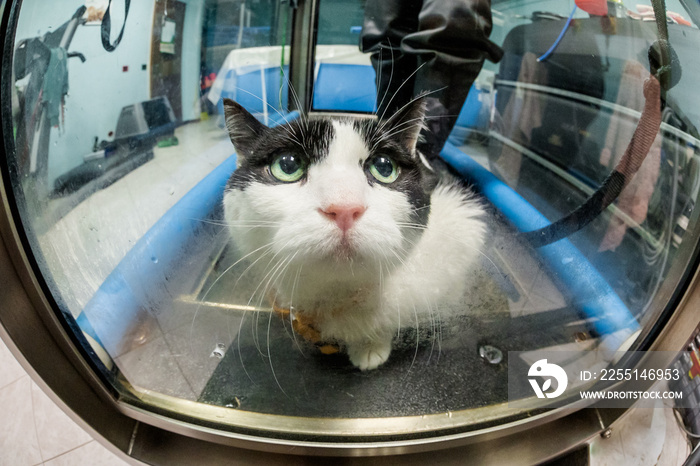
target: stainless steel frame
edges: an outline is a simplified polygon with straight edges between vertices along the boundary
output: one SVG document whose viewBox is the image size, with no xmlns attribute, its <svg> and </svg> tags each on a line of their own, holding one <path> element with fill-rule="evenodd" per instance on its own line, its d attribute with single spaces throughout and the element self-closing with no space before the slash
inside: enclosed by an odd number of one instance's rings
<svg viewBox="0 0 700 466">
<path fill-rule="evenodd" d="M 28 237 L 21 224 L 17 204 L 9 185 L 10 175 L 5 162 L 14 149 L 4 135 L 11 134 L 9 83 L 14 29 L 7 27 L 17 15 L 21 1 L 16 1 L 4 11 L 1 25 L 2 73 L 0 84 L 2 105 L 0 208 L 0 335 L 36 382 L 53 394 L 53 399 L 79 423 L 113 449 L 131 458 L 153 464 L 223 464 L 235 459 L 240 464 L 326 464 L 329 456 L 346 457 L 342 462 L 385 464 L 392 456 L 403 455 L 395 460 L 407 464 L 424 464 L 435 461 L 437 449 L 442 463 L 513 464 L 531 464 L 554 458 L 587 442 L 605 430 L 624 414 L 623 410 L 582 409 L 580 404 L 516 419 L 503 405 L 442 415 L 380 419 L 311 419 L 246 413 L 145 393 L 135 396 L 128 391 L 116 391 L 101 374 L 96 362 L 85 352 L 66 323 L 31 254 Z M 700 283 L 696 272 L 666 321 L 657 331 L 650 350 L 682 350 L 700 321 Z M 296 27 L 310 28 L 311 14 L 304 23 L 295 21 L 295 38 L 302 34 Z M 314 11 L 318 1 L 299 2 Z"/>
<path fill-rule="evenodd" d="M 313 98 L 314 66 L 316 39 L 316 32 L 318 21 L 318 10 L 319 0 L 298 0 L 294 9 L 292 32 L 292 40 L 290 54 L 290 77 L 288 101 L 291 110 L 297 110 L 307 114 L 311 108 Z"/>
</svg>

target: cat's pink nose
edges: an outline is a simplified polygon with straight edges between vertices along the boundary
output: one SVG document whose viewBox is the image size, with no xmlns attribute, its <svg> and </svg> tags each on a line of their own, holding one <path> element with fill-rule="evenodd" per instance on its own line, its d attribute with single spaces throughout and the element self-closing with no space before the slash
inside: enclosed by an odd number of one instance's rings
<svg viewBox="0 0 700 466">
<path fill-rule="evenodd" d="M 324 209 L 318 209 L 322 214 L 331 220 L 335 221 L 338 226 L 343 232 L 347 232 L 364 213 L 366 211 L 366 207 L 359 205 L 331 205 Z"/>
</svg>

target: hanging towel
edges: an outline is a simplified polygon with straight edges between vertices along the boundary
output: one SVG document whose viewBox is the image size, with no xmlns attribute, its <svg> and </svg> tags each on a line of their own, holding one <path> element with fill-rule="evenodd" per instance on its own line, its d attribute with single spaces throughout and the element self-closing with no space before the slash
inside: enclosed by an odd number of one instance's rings
<svg viewBox="0 0 700 466">
<path fill-rule="evenodd" d="M 61 47 L 51 49 L 49 63 L 45 74 L 42 97 L 43 102 L 46 104 L 46 112 L 51 126 L 55 126 L 59 124 L 62 104 L 64 96 L 68 94 L 68 82 L 67 53 L 65 49 Z"/>
<path fill-rule="evenodd" d="M 621 193 L 616 202 L 617 207 L 636 222 L 641 224 L 646 218 L 650 200 L 657 180 L 659 176 L 661 157 L 661 134 L 659 133 L 653 143 L 644 161 L 636 174 Z M 610 169 L 616 166 L 624 153 L 637 125 L 623 113 L 616 111 L 611 116 L 605 144 L 599 159 L 600 163 Z M 621 106 L 641 112 L 644 106 L 643 83 L 649 76 L 649 71 L 640 63 L 636 61 L 628 61 L 625 65 L 621 79 L 616 103 Z M 614 250 L 621 244 L 628 226 L 623 220 L 617 217 L 612 217 L 599 247 L 599 251 Z"/>
</svg>

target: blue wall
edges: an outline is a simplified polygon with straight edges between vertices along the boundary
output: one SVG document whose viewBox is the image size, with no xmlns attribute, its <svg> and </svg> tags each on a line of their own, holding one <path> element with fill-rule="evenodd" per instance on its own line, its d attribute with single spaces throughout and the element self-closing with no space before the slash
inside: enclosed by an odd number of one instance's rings
<svg viewBox="0 0 700 466">
<path fill-rule="evenodd" d="M 49 189 L 53 186 L 55 178 L 82 163 L 84 155 L 92 152 L 94 138 L 109 140 L 109 132 L 115 130 L 119 114 L 123 106 L 150 99 L 150 77 L 148 69 L 142 71 L 142 65 L 150 63 L 150 45 L 154 6 L 154 0 L 132 1 L 122 42 L 114 52 L 108 53 L 102 48 L 99 25 L 78 27 L 69 51 L 78 51 L 84 54 L 87 60 L 84 64 L 78 59 L 69 59 L 69 93 L 65 100 L 65 123 L 60 129 L 52 128 L 49 159 Z M 16 35 L 17 40 L 42 35 L 64 24 L 85 0 L 23 0 Z M 117 35 L 123 21 L 123 0 L 115 0 L 112 6 L 113 38 Z M 128 66 L 128 72 L 121 71 L 123 66 Z"/>
</svg>

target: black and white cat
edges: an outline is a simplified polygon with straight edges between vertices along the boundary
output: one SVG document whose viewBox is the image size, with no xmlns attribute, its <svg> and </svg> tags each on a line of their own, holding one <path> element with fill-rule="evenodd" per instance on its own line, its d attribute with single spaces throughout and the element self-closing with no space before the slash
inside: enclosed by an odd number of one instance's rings
<svg viewBox="0 0 700 466">
<path fill-rule="evenodd" d="M 401 328 L 434 318 L 434 314 L 459 302 L 465 292 L 486 234 L 483 208 L 472 193 L 449 175 L 439 176 L 424 164 L 415 147 L 423 119 L 423 104 L 419 98 L 386 120 L 360 119 L 300 119 L 272 128 L 266 127 L 234 101 L 224 100 L 226 125 L 238 155 L 238 167 L 229 180 L 224 196 L 225 219 L 236 247 L 260 270 L 261 289 L 272 295 L 277 306 L 289 308 L 309 322 L 324 340 L 335 341 L 344 347 L 352 363 L 361 370 L 374 369 L 389 359 L 393 338 Z"/>
</svg>

